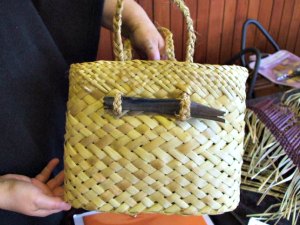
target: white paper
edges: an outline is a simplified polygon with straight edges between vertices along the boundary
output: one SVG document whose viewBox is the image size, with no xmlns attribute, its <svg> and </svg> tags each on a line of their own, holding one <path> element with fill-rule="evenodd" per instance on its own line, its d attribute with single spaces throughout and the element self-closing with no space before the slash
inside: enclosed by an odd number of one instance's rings
<svg viewBox="0 0 300 225">
<path fill-rule="evenodd" d="M 84 225 L 83 217 L 85 216 L 95 214 L 100 212 L 95 211 L 91 211 L 89 212 L 88 212 L 80 214 L 76 214 L 73 216 L 74 224 L 77 225 Z"/>
<path fill-rule="evenodd" d="M 214 224 L 208 215 L 203 215 L 204 220 L 206 221 L 207 225 L 214 225 Z"/>
<path fill-rule="evenodd" d="M 249 223 L 248 221 L 248 225 L 269 225 L 265 223 L 264 222 L 260 221 L 259 220 L 254 218 L 250 218 Z"/>
</svg>

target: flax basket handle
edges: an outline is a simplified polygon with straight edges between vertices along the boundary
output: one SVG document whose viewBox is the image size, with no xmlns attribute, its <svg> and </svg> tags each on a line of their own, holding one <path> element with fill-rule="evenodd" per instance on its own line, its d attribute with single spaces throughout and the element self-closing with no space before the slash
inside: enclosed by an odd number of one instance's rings
<svg viewBox="0 0 300 225">
<path fill-rule="evenodd" d="M 121 31 L 122 20 L 123 2 L 125 0 L 119 0 L 117 1 L 116 12 L 113 22 L 113 50 L 115 57 L 116 60 L 120 61 L 124 61 L 126 58 L 124 54 L 124 47 L 122 42 Z M 193 24 L 193 20 L 191 19 L 190 12 L 188 8 L 185 4 L 183 0 L 172 0 L 182 12 L 187 26 L 187 33 L 186 54 L 185 61 L 190 62 L 192 63 L 193 61 L 194 52 L 196 37 L 194 30 Z"/>
</svg>

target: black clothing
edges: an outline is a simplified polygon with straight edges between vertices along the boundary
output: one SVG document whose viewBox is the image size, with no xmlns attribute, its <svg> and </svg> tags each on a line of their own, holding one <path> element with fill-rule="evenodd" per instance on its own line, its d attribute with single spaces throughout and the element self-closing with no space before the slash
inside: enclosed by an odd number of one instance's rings
<svg viewBox="0 0 300 225">
<path fill-rule="evenodd" d="M 69 64 L 75 62 L 94 61 L 96 56 L 99 39 L 99 29 L 101 21 L 102 9 L 104 0 L 37 0 L 33 0 L 42 18 L 53 38 L 67 62 Z"/>
<path fill-rule="evenodd" d="M 63 150 L 63 138 L 65 126 L 65 111 L 68 88 L 68 68 L 70 63 L 95 60 L 98 45 L 100 20 L 102 12 L 103 0 L 35 0 L 33 4 L 32 0 L 0 0 L 0 108 L 0 137 L 0 175 L 11 173 L 20 174 L 33 177 L 54 157 L 59 157 L 62 162 Z M 29 217 L 11 212 L 0 210 L 0 225 L 37 225 L 58 224 L 62 214 L 56 214 L 46 218 L 39 218 Z"/>
</svg>

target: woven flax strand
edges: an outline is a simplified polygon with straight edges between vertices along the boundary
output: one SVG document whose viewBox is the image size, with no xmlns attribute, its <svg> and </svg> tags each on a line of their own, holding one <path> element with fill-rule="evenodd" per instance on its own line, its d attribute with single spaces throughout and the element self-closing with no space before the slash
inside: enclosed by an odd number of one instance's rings
<svg viewBox="0 0 300 225">
<path fill-rule="evenodd" d="M 245 84 L 248 74 L 245 68 L 237 66 L 204 65 L 192 63 L 193 50 L 187 53 L 186 62 L 178 62 L 174 60 L 154 61 L 130 60 L 125 56 L 123 47 L 114 53 L 120 61 L 100 61 L 88 63 L 72 64 L 70 71 L 70 81 L 65 140 L 65 200 L 75 208 L 132 214 L 151 212 L 171 214 L 217 214 L 232 210 L 238 206 L 243 149 L 245 101 Z M 125 96 L 147 98 L 181 98 L 187 92 L 191 101 L 209 106 L 226 112 L 224 123 L 196 118 L 190 118 L 185 121 L 180 121 L 176 117 L 139 112 L 130 113 L 117 117 L 111 112 L 104 109 L 103 98 L 107 96 L 114 96 L 121 93 Z M 174 0 L 175 3 L 186 10 L 183 1 Z M 193 38 L 186 44 L 193 47 Z M 188 117 L 188 111 L 182 114 Z M 189 104 L 188 98 L 185 104 Z"/>
</svg>

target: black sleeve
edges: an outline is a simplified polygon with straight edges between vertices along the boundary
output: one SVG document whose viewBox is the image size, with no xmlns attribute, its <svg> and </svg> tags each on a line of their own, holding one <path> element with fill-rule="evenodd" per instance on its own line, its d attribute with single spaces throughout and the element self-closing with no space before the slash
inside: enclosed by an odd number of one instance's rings
<svg viewBox="0 0 300 225">
<path fill-rule="evenodd" d="M 33 0 L 34 3 L 50 33 L 68 63 L 90 61 L 94 61 L 96 57 L 98 46 L 102 13 L 104 0 Z"/>
</svg>

